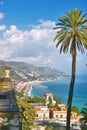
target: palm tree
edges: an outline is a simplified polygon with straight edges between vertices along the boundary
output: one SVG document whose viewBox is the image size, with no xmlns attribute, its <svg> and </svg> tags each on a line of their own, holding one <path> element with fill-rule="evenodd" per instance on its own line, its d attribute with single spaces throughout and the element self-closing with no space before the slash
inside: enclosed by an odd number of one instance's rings
<svg viewBox="0 0 87 130">
<path fill-rule="evenodd" d="M 59 23 L 57 23 L 55 28 L 53 28 L 58 30 L 58 31 L 54 39 L 55 42 L 56 40 L 56 47 L 60 47 L 60 55 L 63 51 L 64 54 L 68 53 L 68 50 L 70 50 L 70 53 L 72 57 L 72 68 L 71 79 L 69 93 L 67 105 L 67 123 L 66 130 L 70 130 L 70 117 L 72 101 L 73 94 L 74 88 L 75 79 L 76 69 L 76 62 L 77 50 L 82 53 L 87 49 L 87 23 L 86 25 L 87 20 L 86 15 L 82 15 L 82 11 L 81 11 L 77 9 L 73 10 L 71 12 L 67 12 L 65 16 L 60 16 L 59 19 Z"/>
<path fill-rule="evenodd" d="M 86 103 L 84 108 L 82 108 L 81 112 L 82 116 L 81 121 L 82 122 L 85 124 L 87 123 L 87 105 Z"/>
<path fill-rule="evenodd" d="M 79 120 L 81 121 L 83 125 L 82 126 L 82 130 L 87 130 L 87 105 L 86 103 L 84 108 L 82 108 L 81 112 L 82 118 Z"/>
</svg>

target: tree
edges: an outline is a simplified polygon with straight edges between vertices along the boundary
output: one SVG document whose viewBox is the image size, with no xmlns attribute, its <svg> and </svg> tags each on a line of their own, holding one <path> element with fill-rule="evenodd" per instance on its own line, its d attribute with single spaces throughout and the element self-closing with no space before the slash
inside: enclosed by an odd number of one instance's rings
<svg viewBox="0 0 87 130">
<path fill-rule="evenodd" d="M 77 107 L 76 106 L 72 106 L 71 111 L 78 113 L 76 114 L 79 115 L 80 113 Z"/>
<path fill-rule="evenodd" d="M 54 98 L 54 99 L 56 102 L 54 106 L 56 108 L 58 108 L 58 104 L 61 104 L 62 103 L 60 99 L 58 98 Z"/>
<path fill-rule="evenodd" d="M 87 18 L 85 16 L 87 15 L 82 15 L 82 11 L 81 11 L 77 9 L 73 10 L 71 12 L 67 12 L 65 16 L 60 16 L 59 19 L 59 23 L 57 23 L 55 28 L 53 28 L 58 30 L 58 31 L 54 39 L 54 41 L 57 41 L 56 46 L 56 47 L 60 47 L 60 55 L 63 51 L 64 54 L 68 53 L 68 50 L 70 50 L 70 53 L 72 57 L 72 67 L 71 78 L 69 92 L 68 100 L 67 105 L 67 124 L 66 129 L 69 130 L 70 130 L 70 117 L 72 101 L 73 94 L 75 81 L 76 67 L 76 62 L 77 50 L 82 53 L 87 49 L 87 26 L 86 21 L 87 23 Z"/>
<path fill-rule="evenodd" d="M 87 105 L 86 103 L 84 108 L 82 108 L 81 112 L 82 118 L 79 120 L 81 121 L 83 125 L 82 126 L 82 130 L 87 130 Z"/>
<path fill-rule="evenodd" d="M 52 108 L 53 107 L 51 95 L 49 98 L 48 108 Z"/>
<path fill-rule="evenodd" d="M 5 69 L 10 70 L 11 68 L 11 67 L 7 65 L 6 64 Z"/>
<path fill-rule="evenodd" d="M 34 107 L 28 103 L 26 99 L 19 99 L 17 100 L 20 113 L 20 119 L 22 130 L 25 130 L 29 129 L 30 130 L 30 129 L 33 124 L 35 115 Z"/>
<path fill-rule="evenodd" d="M 28 97 L 28 102 L 31 103 L 45 103 L 45 100 L 36 96 L 32 98 L 30 97 Z"/>
<path fill-rule="evenodd" d="M 4 76 L 4 70 L 2 69 L 0 69 L 0 78 L 3 78 Z"/>
<path fill-rule="evenodd" d="M 87 123 L 87 105 L 86 103 L 84 108 L 82 108 L 81 112 L 82 116 L 81 121 L 82 122 L 85 124 Z"/>
</svg>

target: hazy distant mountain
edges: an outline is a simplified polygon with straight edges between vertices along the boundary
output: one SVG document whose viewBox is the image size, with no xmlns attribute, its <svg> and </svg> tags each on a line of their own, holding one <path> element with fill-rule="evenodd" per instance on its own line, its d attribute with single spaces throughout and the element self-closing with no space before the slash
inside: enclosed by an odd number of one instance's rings
<svg viewBox="0 0 87 130">
<path fill-rule="evenodd" d="M 31 64 L 30 64 L 23 62 L 14 62 L 0 61 L 0 68 L 4 68 L 5 65 L 9 65 L 11 68 L 11 72 L 10 74 L 13 79 L 18 80 L 26 81 L 33 80 L 44 80 L 55 79 L 61 76 L 65 75 L 65 73 L 57 70 L 53 68 L 47 67 L 37 67 Z"/>
</svg>

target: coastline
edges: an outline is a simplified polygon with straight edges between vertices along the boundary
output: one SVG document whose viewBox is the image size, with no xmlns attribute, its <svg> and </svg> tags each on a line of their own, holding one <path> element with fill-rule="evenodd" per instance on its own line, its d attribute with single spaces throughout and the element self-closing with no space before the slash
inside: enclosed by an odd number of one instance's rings
<svg viewBox="0 0 87 130">
<path fill-rule="evenodd" d="M 67 104 L 68 91 L 69 89 L 70 77 L 69 77 L 64 76 L 60 77 L 60 79 L 45 80 L 41 81 L 38 80 L 25 82 L 21 81 L 21 82 L 17 84 L 17 88 L 16 88 L 18 92 L 24 92 L 24 93 L 26 97 L 29 96 L 33 96 L 31 97 L 36 96 L 41 97 L 45 94 L 43 93 L 49 92 L 53 94 L 54 96 L 55 97 L 60 98 L 63 103 L 66 104 Z M 87 84 L 87 76 L 77 76 L 76 79 L 73 98 L 73 104 L 71 105 L 74 105 L 78 107 L 79 109 L 80 111 L 81 109 L 87 101 L 86 98 L 87 100 L 87 86 L 86 88 Z M 25 92 L 24 90 L 25 88 Z"/>
<path fill-rule="evenodd" d="M 32 90 L 32 86 L 30 86 L 30 88 L 28 92 L 28 95 L 30 98 Z"/>
<path fill-rule="evenodd" d="M 58 80 L 59 80 L 63 77 L 61 76 L 62 77 L 58 77 L 54 79 L 50 78 L 52 79 L 42 80 L 43 81 L 39 80 L 29 81 L 30 85 L 30 89 L 28 90 L 28 94 L 25 96 L 31 96 L 31 93 L 33 89 L 33 86 L 38 85 L 40 85 L 42 83 L 47 83 L 52 82 Z"/>
<path fill-rule="evenodd" d="M 33 89 L 31 93 L 31 96 L 35 96 L 42 97 L 46 91 L 47 92 L 51 93 L 55 96 L 54 97 L 60 98 L 63 103 L 67 105 L 67 101 L 69 89 L 70 81 L 70 77 L 63 76 L 60 80 L 43 81 L 42 81 L 40 85 L 38 83 L 38 85 L 33 87 Z M 77 76 L 76 79 L 74 91 L 73 98 L 72 106 L 77 106 L 79 110 L 81 110 L 85 103 L 86 105 L 87 101 L 86 98 L 87 100 L 87 76 L 83 76 L 85 75 L 81 76 Z"/>
<path fill-rule="evenodd" d="M 36 85 L 42 83 L 44 81 L 40 81 L 37 80 L 33 81 L 29 81 L 30 86 L 29 87 L 28 93 L 25 95 L 30 97 L 31 95 L 31 93 L 33 89 L 33 85 Z M 26 91 L 27 91 L 27 90 L 26 89 Z"/>
<path fill-rule="evenodd" d="M 31 96 L 32 86 L 35 85 L 42 83 L 44 81 L 40 81 L 36 80 L 35 81 L 23 82 L 24 81 L 19 82 L 16 86 L 16 90 L 19 92 L 23 92 L 24 94 L 22 95 L 26 96 L 24 97 Z"/>
</svg>

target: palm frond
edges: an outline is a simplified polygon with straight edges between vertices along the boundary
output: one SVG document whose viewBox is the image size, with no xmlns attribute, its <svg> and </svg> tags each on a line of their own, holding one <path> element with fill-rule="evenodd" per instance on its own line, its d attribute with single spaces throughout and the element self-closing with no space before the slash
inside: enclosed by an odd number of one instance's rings
<svg viewBox="0 0 87 130">
<path fill-rule="evenodd" d="M 87 17 L 86 19 L 85 17 L 87 14 L 83 15 L 82 16 L 82 11 L 81 11 L 77 9 L 74 10 L 70 12 L 67 12 L 65 16 L 60 16 L 58 20 L 59 22 L 57 23 L 55 28 L 53 29 L 58 29 L 57 35 L 55 36 L 54 41 L 58 42 L 56 43 L 56 47 L 58 47 L 60 44 L 60 53 L 63 52 L 63 53 L 67 53 L 68 51 L 69 48 L 70 50 L 71 55 L 73 51 L 74 54 L 74 48 L 75 50 L 75 54 L 76 52 L 76 46 L 79 52 L 80 51 L 82 54 L 85 50 L 86 48 L 87 50 L 87 23 L 86 25 L 87 21 Z"/>
</svg>

